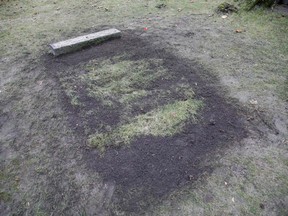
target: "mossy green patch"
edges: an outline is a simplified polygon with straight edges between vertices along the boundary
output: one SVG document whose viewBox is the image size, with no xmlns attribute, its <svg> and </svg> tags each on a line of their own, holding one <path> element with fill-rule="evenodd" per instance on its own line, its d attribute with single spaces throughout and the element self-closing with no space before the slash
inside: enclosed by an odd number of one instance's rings
<svg viewBox="0 0 288 216">
<path fill-rule="evenodd" d="M 194 120 L 198 109 L 202 106 L 202 102 L 197 100 L 189 99 L 184 101 L 177 101 L 175 102 L 156 109 L 143 115 L 140 115 L 134 118 L 130 123 L 122 125 L 115 129 L 109 133 L 101 133 L 90 136 L 89 140 L 89 144 L 92 146 L 97 147 L 100 151 L 104 151 L 107 146 L 112 146 L 127 145 L 131 143 L 136 138 L 142 135 L 163 136 L 171 136 L 175 134 L 181 130 L 185 124 L 189 119 Z"/>
</svg>

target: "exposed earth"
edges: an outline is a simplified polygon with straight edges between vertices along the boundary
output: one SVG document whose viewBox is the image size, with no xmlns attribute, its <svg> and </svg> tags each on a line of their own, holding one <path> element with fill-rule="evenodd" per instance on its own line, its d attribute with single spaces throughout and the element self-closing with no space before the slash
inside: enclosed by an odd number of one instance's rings
<svg viewBox="0 0 288 216">
<path fill-rule="evenodd" d="M 0 108 L 1 174 L 0 215 L 287 215 L 288 203 L 288 97 L 287 93 L 288 59 L 288 19 L 282 7 L 273 11 L 260 9 L 249 13 L 242 11 L 224 18 L 215 11 L 221 1 L 123 1 L 69 1 L 32 1 L 25 3 L 15 0 L 1 3 Z M 122 30 L 122 38 L 113 40 L 56 58 L 49 54 L 46 44 L 112 27 Z"/>
</svg>

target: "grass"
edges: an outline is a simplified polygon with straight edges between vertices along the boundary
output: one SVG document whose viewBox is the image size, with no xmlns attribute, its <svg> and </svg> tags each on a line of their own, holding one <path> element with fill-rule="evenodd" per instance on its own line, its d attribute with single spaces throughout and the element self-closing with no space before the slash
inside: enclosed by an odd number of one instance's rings
<svg viewBox="0 0 288 216">
<path fill-rule="evenodd" d="M 266 42 L 266 46 L 255 50 L 255 55 L 257 55 L 259 59 L 262 59 L 261 63 L 257 64 L 254 69 L 255 72 L 262 74 L 266 78 L 261 82 L 267 83 L 268 87 L 266 90 L 268 89 L 276 93 L 281 98 L 287 101 L 288 99 L 285 89 L 287 88 L 287 82 L 288 72 L 286 64 L 287 64 L 288 46 L 287 42 L 288 38 L 288 20 L 287 16 L 285 17 L 278 13 L 274 13 L 260 8 L 253 11 L 253 13 L 243 11 L 239 14 L 235 15 L 235 20 L 232 24 L 237 28 L 244 29 L 249 32 L 249 35 L 258 40 Z M 259 85 L 254 84 L 249 87 L 263 88 L 263 83 Z M 269 68 L 269 73 L 267 73 L 267 68 Z"/>
<path fill-rule="evenodd" d="M 75 87 L 76 81 L 77 80 L 73 77 L 69 76 L 65 76 L 65 77 L 60 78 L 61 85 L 64 90 L 66 94 L 70 99 L 70 102 L 72 106 L 80 106 L 81 104 L 80 100 L 79 99 L 79 95 L 77 94 L 76 85 Z"/>
<path fill-rule="evenodd" d="M 116 102 L 126 106 L 138 99 L 152 94 L 154 91 L 152 87 L 157 81 L 168 79 L 169 75 L 162 65 L 162 60 L 156 59 L 150 59 L 134 61 L 122 59 L 125 56 L 117 57 L 107 60 L 93 60 L 83 66 L 86 73 L 79 75 L 79 71 L 70 71 L 64 74 L 61 71 L 60 78 L 61 85 L 66 94 L 70 99 L 70 103 L 74 106 L 82 106 L 80 91 L 85 90 L 85 94 L 91 98 L 95 98 L 104 105 L 109 106 L 113 106 Z M 179 85 L 178 89 L 182 87 Z"/>
<path fill-rule="evenodd" d="M 238 14 L 234 14 L 235 19 L 231 23 L 236 27 L 242 28 L 244 27 L 246 31 L 248 31 L 250 35 L 256 38 L 265 40 L 269 41 L 272 46 L 277 47 L 277 49 L 272 50 L 273 52 L 282 53 L 284 54 L 278 57 L 283 58 L 288 52 L 288 46 L 286 42 L 288 37 L 287 35 L 288 29 L 288 21 L 287 17 L 281 15 L 281 13 L 273 13 L 270 11 L 259 8 L 254 10 L 253 12 L 242 11 Z"/>
<path fill-rule="evenodd" d="M 101 133 L 90 136 L 89 143 L 92 147 L 97 147 L 101 152 L 105 151 L 106 147 L 110 146 L 129 145 L 136 138 L 140 136 L 146 135 L 159 136 L 171 136 L 181 131 L 181 130 L 185 124 L 190 119 L 195 121 L 195 115 L 202 104 L 200 101 L 189 99 L 185 101 L 177 101 L 173 103 L 157 109 L 143 115 L 136 116 L 129 124 L 122 125 L 112 131 L 108 133 Z"/>
<path fill-rule="evenodd" d="M 232 95 L 250 95 L 263 101 L 263 106 L 269 107 L 270 103 L 268 100 L 266 104 L 267 94 L 273 97 L 277 94 L 277 99 L 287 101 L 287 97 L 286 90 L 288 73 L 287 66 L 288 45 L 286 42 L 288 39 L 288 21 L 287 16 L 283 16 L 279 13 L 273 12 L 260 8 L 249 12 L 241 10 L 237 13 L 229 14 L 227 19 L 223 19 L 219 16 L 215 17 L 215 23 L 217 23 L 217 28 L 222 29 L 218 26 L 224 26 L 228 27 L 229 31 L 222 32 L 222 34 L 230 34 L 233 39 L 231 42 L 221 37 L 211 37 L 206 40 L 210 40 L 209 46 L 203 45 L 203 50 L 209 50 L 213 55 L 213 61 L 207 62 L 207 59 L 204 59 L 204 65 L 209 68 L 217 74 L 221 74 L 222 77 L 233 77 L 237 79 L 237 85 L 231 87 Z M 225 67 L 218 62 L 218 58 L 222 60 L 226 59 Z M 234 32 L 237 28 L 244 31 L 238 34 Z M 221 43 L 221 48 L 216 45 Z M 215 43 L 215 47 L 211 48 Z M 242 65 L 245 64 L 245 69 Z"/>
<path fill-rule="evenodd" d="M 104 105 L 108 107 L 112 107 L 121 104 L 127 108 L 127 109 L 141 99 L 147 96 L 153 96 L 155 101 L 150 101 L 151 105 L 154 104 L 156 105 L 160 99 L 169 98 L 173 93 L 183 98 L 194 98 L 194 92 L 190 85 L 184 80 L 179 80 L 179 82 L 172 84 L 171 89 L 158 89 L 153 87 L 155 83 L 167 80 L 171 77 L 169 72 L 163 67 L 163 63 L 161 59 L 149 59 L 133 61 L 131 60 L 124 60 L 128 58 L 119 56 L 108 60 L 93 60 L 84 66 L 85 73 L 81 75 L 76 74 L 70 73 L 66 75 L 59 79 L 66 94 L 70 99 L 70 103 L 74 106 L 81 106 L 85 105 L 81 101 L 81 93 L 84 89 L 86 94 L 91 98 L 94 98 L 99 101 Z"/>
<path fill-rule="evenodd" d="M 86 89 L 90 97 L 100 98 L 104 104 L 108 104 L 115 100 L 123 104 L 126 104 L 140 97 L 147 95 L 151 86 L 168 72 L 163 68 L 162 64 L 162 60 L 153 59 L 136 61 L 124 60 L 120 61 L 116 58 L 112 60 L 105 60 L 101 62 L 90 62 L 87 66 L 88 73 L 81 76 L 81 82 L 86 84 L 87 88 Z M 153 68 L 150 67 L 153 65 Z"/>
<path fill-rule="evenodd" d="M 11 201 L 14 193 L 18 192 L 19 188 L 19 177 L 15 174 L 15 170 L 18 170 L 20 166 L 20 163 L 18 159 L 13 159 L 10 164 L 0 171 L 0 183 L 1 187 L 0 192 L 0 202 L 5 202 L 3 203 L 9 202 Z"/>
</svg>

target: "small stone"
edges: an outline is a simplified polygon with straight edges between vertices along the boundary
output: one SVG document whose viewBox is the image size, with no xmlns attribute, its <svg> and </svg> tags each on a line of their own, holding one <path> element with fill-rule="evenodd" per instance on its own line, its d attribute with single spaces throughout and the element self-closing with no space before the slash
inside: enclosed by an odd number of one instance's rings
<svg viewBox="0 0 288 216">
<path fill-rule="evenodd" d="M 188 178 L 189 181 L 193 181 L 194 180 L 194 176 L 193 175 L 189 175 Z"/>
<path fill-rule="evenodd" d="M 257 105 L 258 104 L 257 100 L 253 99 L 252 99 L 248 102 L 253 105 Z"/>
<path fill-rule="evenodd" d="M 211 119 L 209 122 L 209 124 L 214 126 L 215 124 L 216 126 L 216 123 L 214 119 Z"/>
</svg>

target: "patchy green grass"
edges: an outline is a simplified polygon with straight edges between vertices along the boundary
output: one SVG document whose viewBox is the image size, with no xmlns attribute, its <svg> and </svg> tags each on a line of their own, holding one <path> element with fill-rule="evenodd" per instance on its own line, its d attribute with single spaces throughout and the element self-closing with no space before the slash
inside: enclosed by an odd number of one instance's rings
<svg viewBox="0 0 288 216">
<path fill-rule="evenodd" d="M 121 103 L 126 104 L 137 98 L 147 95 L 149 90 L 153 84 L 153 82 L 156 82 L 168 72 L 163 68 L 162 64 L 162 60 L 153 59 L 136 61 L 132 61 L 128 60 L 120 61 L 116 59 L 111 60 L 105 60 L 101 62 L 90 62 L 87 67 L 88 73 L 81 76 L 81 82 L 87 86 L 87 91 L 89 96 L 92 97 L 100 98 L 104 104 L 110 104 L 115 100 Z"/>
<path fill-rule="evenodd" d="M 286 53 L 287 56 L 288 50 L 287 37 L 288 27 L 288 20 L 287 16 L 282 16 L 281 13 L 274 13 L 268 10 L 265 10 L 260 8 L 251 12 L 242 11 L 238 14 L 234 14 L 234 18 L 231 23 L 236 27 L 243 28 L 248 32 L 250 36 L 261 39 L 269 41 L 270 45 L 274 46 L 275 50 L 271 50 L 272 52 L 283 53 L 279 58 L 283 58 Z"/>
<path fill-rule="evenodd" d="M 216 24 L 215 28 L 221 30 L 217 38 L 213 33 L 206 40 L 211 42 L 203 44 L 203 50 L 211 52 L 213 57 L 211 61 L 207 61 L 207 57 L 201 60 L 205 66 L 223 78 L 225 84 L 232 85 L 231 92 L 231 96 L 240 98 L 241 102 L 248 102 L 251 97 L 257 98 L 265 109 L 271 105 L 271 100 L 281 100 L 287 101 L 286 89 L 288 74 L 287 66 L 288 46 L 288 18 L 280 13 L 273 12 L 270 10 L 256 9 L 250 12 L 241 10 L 237 13 L 229 14 L 227 18 L 223 19 L 219 16 L 213 16 Z M 229 34 L 231 38 L 230 41 L 224 38 L 224 34 Z M 235 33 L 237 29 L 242 30 L 242 33 Z M 225 61 L 225 66 L 219 63 Z M 227 82 L 226 77 L 229 79 Z"/>
<path fill-rule="evenodd" d="M 98 133 L 90 133 L 89 125 L 86 134 L 90 134 L 88 142 L 90 146 L 96 147 L 103 153 L 108 146 L 127 146 L 134 140 L 141 135 L 164 136 L 171 136 L 181 131 L 183 127 L 188 120 L 195 120 L 195 116 L 198 110 L 202 105 L 201 101 L 194 99 L 195 95 L 190 83 L 183 79 L 175 80 L 172 84 L 170 78 L 174 79 L 171 74 L 163 65 L 163 60 L 159 59 L 126 60 L 130 58 L 124 55 L 114 57 L 110 59 L 101 59 L 93 60 L 81 66 L 82 69 L 71 69 L 66 74 L 60 73 L 60 81 L 65 92 L 70 99 L 70 103 L 74 106 L 86 106 L 85 96 L 89 100 L 96 99 L 95 107 L 100 102 L 104 107 L 121 109 L 121 120 L 119 125 L 102 125 L 97 129 Z M 90 108 L 86 110 L 81 111 L 81 116 L 85 118 L 89 116 L 100 115 Z M 142 113 L 147 113 L 136 116 L 132 114 L 133 110 L 132 106 L 138 106 Z M 154 110 L 150 111 L 145 109 L 145 104 L 149 104 Z M 166 81 L 170 83 L 163 87 L 159 87 L 158 83 L 165 83 Z M 144 104 L 142 100 L 146 100 Z"/>
<path fill-rule="evenodd" d="M 202 105 L 201 101 L 189 99 L 185 101 L 177 101 L 171 104 L 156 109 L 143 115 L 136 116 L 129 124 L 122 125 L 115 129 L 109 133 L 102 133 L 96 134 L 91 136 L 89 140 L 90 145 L 98 148 L 103 152 L 107 146 L 112 146 L 127 145 L 131 143 L 134 139 L 142 135 L 163 136 L 171 136 L 181 131 L 183 127 L 188 120 L 195 120 L 195 116 L 198 110 Z"/>
<path fill-rule="evenodd" d="M 19 177 L 15 175 L 15 170 L 19 169 L 20 163 L 19 165 L 19 160 L 15 159 L 13 159 L 10 164 L 0 171 L 0 187 L 1 185 L 0 192 L 0 202 L 10 202 L 12 199 L 12 195 L 18 191 L 19 187 Z"/>
<path fill-rule="evenodd" d="M 76 106 L 80 106 L 81 104 L 78 93 L 77 94 L 75 83 L 76 81 L 74 77 L 62 77 L 64 78 L 60 78 L 61 85 L 64 90 L 66 94 L 70 99 L 70 101 L 71 105 Z"/>
<path fill-rule="evenodd" d="M 67 73 L 60 75 L 60 82 L 66 94 L 70 99 L 70 103 L 74 106 L 83 106 L 81 99 L 81 92 L 85 92 L 86 95 L 99 101 L 106 106 L 114 106 L 116 102 L 128 107 L 133 101 L 155 93 L 153 86 L 156 82 L 165 80 L 169 78 L 169 75 L 162 65 L 162 60 L 158 59 L 150 59 L 134 61 L 120 59 L 123 57 L 114 57 L 116 58 L 105 60 L 91 60 L 88 64 L 83 66 L 85 73 L 80 76 L 79 72 L 72 69 Z M 177 86 L 176 91 L 183 87 L 183 94 L 193 94 L 193 92 L 188 93 L 189 89 L 184 89 L 184 86 Z"/>
<path fill-rule="evenodd" d="M 272 13 L 270 10 L 258 9 L 251 12 L 242 11 L 241 13 L 235 15 L 235 19 L 231 22 L 237 29 L 245 29 L 251 37 L 256 40 L 265 42 L 267 46 L 254 49 L 255 55 L 259 59 L 261 59 L 261 63 L 256 62 L 253 71 L 262 78 L 263 77 L 265 78 L 260 81 L 259 85 L 256 83 L 248 87 L 256 87 L 258 92 L 263 92 L 263 86 L 279 95 L 279 97 L 287 101 L 288 98 L 285 92 L 287 85 L 288 71 L 287 67 L 288 45 L 287 41 L 288 39 L 288 16 L 283 16 L 279 13 Z"/>
<path fill-rule="evenodd" d="M 0 191 L 0 201 L 3 202 L 7 202 L 11 201 L 11 194 L 7 192 L 3 191 Z"/>
</svg>

